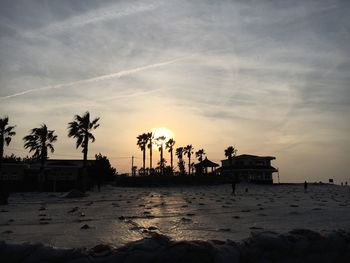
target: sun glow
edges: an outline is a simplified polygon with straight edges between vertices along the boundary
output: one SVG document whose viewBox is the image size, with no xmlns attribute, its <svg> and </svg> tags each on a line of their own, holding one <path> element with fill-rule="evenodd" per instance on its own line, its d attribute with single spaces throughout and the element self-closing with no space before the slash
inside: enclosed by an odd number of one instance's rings
<svg viewBox="0 0 350 263">
<path fill-rule="evenodd" d="M 174 138 L 174 135 L 172 131 L 164 127 L 160 127 L 162 128 L 156 128 L 152 129 L 152 133 L 153 133 L 155 139 L 160 137 L 163 136 L 167 139 L 165 140 L 169 140 L 170 138 Z"/>
</svg>

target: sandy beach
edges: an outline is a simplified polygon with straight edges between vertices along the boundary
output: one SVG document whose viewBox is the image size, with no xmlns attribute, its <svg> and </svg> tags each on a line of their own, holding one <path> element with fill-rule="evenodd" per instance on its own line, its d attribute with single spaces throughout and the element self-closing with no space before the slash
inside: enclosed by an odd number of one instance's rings
<svg viewBox="0 0 350 263">
<path fill-rule="evenodd" d="M 190 187 L 146 188 L 125 188 L 109 186 L 103 187 L 101 192 L 88 192 L 86 197 L 78 198 L 69 198 L 63 197 L 68 193 L 12 193 L 9 200 L 9 205 L 0 207 L 0 240 L 17 243 L 27 242 L 34 243 L 38 242 L 51 246 L 69 248 L 85 247 L 89 248 L 101 244 L 124 245 L 131 241 L 139 240 L 155 232 L 169 237 L 175 240 L 241 240 L 249 237 L 252 232 L 274 231 L 280 233 L 286 233 L 294 229 L 308 229 L 322 233 L 342 229 L 348 230 L 350 226 L 350 187 L 331 185 L 310 185 L 306 194 L 302 185 L 276 185 L 264 186 L 239 184 L 235 195 L 231 195 L 231 185 Z M 249 192 L 244 192 L 247 187 Z"/>
</svg>

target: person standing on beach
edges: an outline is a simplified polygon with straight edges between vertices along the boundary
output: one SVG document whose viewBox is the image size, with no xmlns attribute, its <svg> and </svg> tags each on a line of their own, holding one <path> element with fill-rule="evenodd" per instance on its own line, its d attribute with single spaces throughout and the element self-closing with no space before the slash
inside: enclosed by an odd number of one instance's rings
<svg viewBox="0 0 350 263">
<path fill-rule="evenodd" d="M 308 185 L 306 180 L 304 183 L 304 192 L 307 192 L 307 189 Z"/>
<path fill-rule="evenodd" d="M 234 180 L 232 183 L 232 195 L 235 195 L 236 183 Z"/>
</svg>

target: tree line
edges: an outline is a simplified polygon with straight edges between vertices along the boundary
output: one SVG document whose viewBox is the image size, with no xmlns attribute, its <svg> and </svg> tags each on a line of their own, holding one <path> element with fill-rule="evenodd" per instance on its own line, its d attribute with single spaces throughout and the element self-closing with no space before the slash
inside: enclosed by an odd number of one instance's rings
<svg viewBox="0 0 350 263">
<path fill-rule="evenodd" d="M 44 169 L 45 162 L 48 157 L 48 150 L 52 153 L 54 152 L 54 144 L 57 140 L 58 136 L 55 134 L 55 130 L 49 130 L 46 124 L 40 125 L 42 126 L 31 129 L 29 134 L 23 137 L 24 144 L 24 148 L 29 150 L 29 153 L 33 152 L 33 158 L 40 161 L 40 171 Z M 83 115 L 75 115 L 72 121 L 68 123 L 68 137 L 76 138 L 76 148 L 82 147 L 83 159 L 83 173 L 86 174 L 87 161 L 89 141 L 94 142 L 95 138 L 92 131 L 99 127 L 98 120 L 99 122 L 100 117 L 90 120 L 90 114 L 87 110 Z M 0 118 L 0 172 L 2 168 L 4 150 L 4 146 L 9 146 L 12 137 L 16 135 L 15 128 L 17 126 L 9 126 L 9 117 Z"/>
<path fill-rule="evenodd" d="M 192 144 L 181 147 L 175 148 L 176 141 L 172 138 L 166 140 L 166 136 L 160 136 L 154 139 L 154 133 L 148 132 L 137 135 L 137 144 L 142 152 L 143 156 L 142 168 L 139 169 L 139 175 L 146 175 L 163 174 L 172 175 L 174 172 L 174 150 L 178 160 L 177 167 L 181 176 L 186 174 L 185 162 L 184 157 L 188 159 L 188 164 L 187 174 L 190 176 L 194 166 L 194 164 L 191 160 L 194 153 L 200 163 L 206 154 L 203 148 L 195 152 Z M 48 157 L 48 151 L 54 153 L 54 144 L 58 138 L 54 130 L 49 130 L 46 124 L 42 124 L 41 126 L 30 130 L 30 134 L 23 137 L 24 144 L 24 148 L 28 149 L 29 153 L 33 152 L 32 158 L 39 160 L 41 164 L 39 169 L 43 170 L 46 161 Z M 76 148 L 82 148 L 83 158 L 83 173 L 86 174 L 87 161 L 89 141 L 94 142 L 95 138 L 92 131 L 98 128 L 100 117 L 90 120 L 90 114 L 87 110 L 83 115 L 75 115 L 72 122 L 68 122 L 68 137 L 76 139 Z M 12 137 L 16 135 L 15 126 L 10 126 L 8 117 L 0 118 L 0 172 L 2 168 L 4 150 L 4 146 L 9 146 Z M 158 147 L 160 155 L 158 165 L 153 169 L 152 159 L 153 161 L 153 147 Z M 226 157 L 230 159 L 235 156 L 237 151 L 233 146 L 229 146 L 224 152 Z M 166 166 L 166 160 L 164 157 L 164 147 L 166 151 L 167 149 L 170 156 L 170 165 Z M 146 150 L 149 149 L 149 167 L 146 168 Z M 135 175 L 137 167 L 135 165 L 131 174 Z"/>
<path fill-rule="evenodd" d="M 139 169 L 139 174 L 143 176 L 148 175 L 154 175 L 158 174 L 163 175 L 173 175 L 175 170 L 174 169 L 173 161 L 174 151 L 178 159 L 178 163 L 177 165 L 180 175 L 185 175 L 186 171 L 184 157 L 185 155 L 188 159 L 188 167 L 187 174 L 190 175 L 194 167 L 194 163 L 190 161 L 194 153 L 199 163 L 202 162 L 206 154 L 203 148 L 198 150 L 199 151 L 194 152 L 194 147 L 190 144 L 183 147 L 174 148 L 176 142 L 172 137 L 166 141 L 165 136 L 154 137 L 154 133 L 150 132 L 146 132 L 141 134 L 136 137 L 137 141 L 137 145 L 142 152 L 142 168 Z M 152 165 L 153 157 L 153 150 L 154 146 L 158 146 L 158 149 L 160 154 L 159 161 L 154 169 Z M 224 152 L 225 156 L 229 159 L 236 155 L 237 151 L 233 146 L 228 146 Z M 167 149 L 170 156 L 170 166 L 165 166 L 166 160 L 163 153 L 164 151 L 164 145 L 166 150 Z M 146 167 L 146 152 L 147 148 L 149 151 L 149 167 Z M 134 166 L 132 170 L 132 175 L 135 176 L 136 174 L 137 166 Z"/>
</svg>

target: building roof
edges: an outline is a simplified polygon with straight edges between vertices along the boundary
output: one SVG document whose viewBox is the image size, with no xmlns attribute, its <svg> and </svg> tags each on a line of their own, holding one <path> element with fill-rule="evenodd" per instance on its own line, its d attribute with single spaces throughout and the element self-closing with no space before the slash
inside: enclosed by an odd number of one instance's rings
<svg viewBox="0 0 350 263">
<path fill-rule="evenodd" d="M 217 167 L 220 165 L 218 164 L 213 162 L 207 159 L 207 156 L 204 160 L 199 163 L 195 164 L 196 167 Z"/>
<path fill-rule="evenodd" d="M 233 156 L 232 159 L 267 159 L 272 160 L 276 159 L 276 157 L 270 156 L 261 156 L 246 154 L 241 154 L 243 155 Z M 229 160 L 230 159 L 225 159 L 221 161 Z"/>
<path fill-rule="evenodd" d="M 236 166 L 226 167 L 221 167 L 220 170 L 226 170 L 230 171 L 235 170 L 270 170 L 277 171 L 277 169 L 275 167 L 271 166 L 265 166 L 247 165 L 240 165 Z"/>
</svg>

